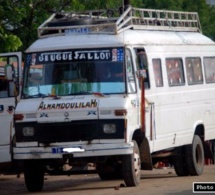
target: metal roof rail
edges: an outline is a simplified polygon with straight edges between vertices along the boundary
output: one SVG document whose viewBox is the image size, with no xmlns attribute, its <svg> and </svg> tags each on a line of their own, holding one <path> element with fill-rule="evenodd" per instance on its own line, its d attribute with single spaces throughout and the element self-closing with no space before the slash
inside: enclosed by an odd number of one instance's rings
<svg viewBox="0 0 215 195">
<path fill-rule="evenodd" d="M 160 30 L 181 31 L 192 31 L 201 32 L 201 27 L 199 18 L 197 12 L 189 12 L 177 11 L 161 10 L 145 9 L 135 8 L 131 8 L 131 10 L 128 14 L 131 16 L 130 21 L 127 22 L 134 27 L 132 28 L 135 29 L 143 29 Z"/>
<path fill-rule="evenodd" d="M 138 8 L 134 8 L 130 6 L 120 15 L 120 10 L 95 10 L 79 12 L 62 13 L 58 13 L 54 14 L 41 25 L 39 26 L 38 31 L 38 37 L 53 36 L 65 34 L 82 33 L 88 33 L 113 34 L 117 34 L 127 29 L 152 30 L 177 31 L 184 31 L 201 32 L 201 27 L 199 18 L 197 12 L 185 12 L 179 11 L 159 10 Z"/>
</svg>

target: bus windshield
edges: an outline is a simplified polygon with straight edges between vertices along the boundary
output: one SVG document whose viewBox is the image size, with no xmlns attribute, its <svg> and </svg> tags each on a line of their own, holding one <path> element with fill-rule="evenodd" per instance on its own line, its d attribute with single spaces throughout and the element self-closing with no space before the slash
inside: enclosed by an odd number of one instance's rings
<svg viewBox="0 0 215 195">
<path fill-rule="evenodd" d="M 116 94 L 125 93 L 125 79 L 123 65 L 123 48 L 117 48 L 115 49 L 81 50 L 62 51 L 35 53 L 28 53 L 26 56 L 24 73 L 23 94 L 23 98 L 44 97 L 51 95 L 61 96 L 74 95 L 85 95 L 93 93 L 112 94 Z"/>
</svg>

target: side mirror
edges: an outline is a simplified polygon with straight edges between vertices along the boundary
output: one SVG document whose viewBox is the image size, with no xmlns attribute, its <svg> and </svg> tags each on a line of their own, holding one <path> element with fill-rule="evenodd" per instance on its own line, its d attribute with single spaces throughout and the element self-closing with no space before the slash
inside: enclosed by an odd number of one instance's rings
<svg viewBox="0 0 215 195">
<path fill-rule="evenodd" d="M 8 81 L 13 81 L 14 75 L 14 69 L 13 65 L 9 64 L 8 63 L 5 67 L 5 76 Z"/>
<path fill-rule="evenodd" d="M 137 78 L 139 79 L 144 78 L 142 79 L 147 78 L 146 71 L 145 69 L 140 69 L 136 71 Z"/>
</svg>

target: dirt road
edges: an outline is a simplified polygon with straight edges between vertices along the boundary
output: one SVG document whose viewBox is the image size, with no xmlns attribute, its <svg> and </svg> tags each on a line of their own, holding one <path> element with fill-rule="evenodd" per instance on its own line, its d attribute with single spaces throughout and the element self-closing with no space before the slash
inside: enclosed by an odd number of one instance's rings
<svg viewBox="0 0 215 195">
<path fill-rule="evenodd" d="M 163 194 L 168 195 L 174 194 L 179 195 L 188 195 L 192 194 L 192 188 L 193 182 L 215 182 L 215 165 L 209 165 L 205 167 L 203 175 L 199 176 L 177 177 L 173 168 L 163 169 L 155 169 L 152 171 L 142 171 L 142 175 L 141 184 L 137 187 L 120 187 L 121 184 L 123 186 L 124 182 L 122 180 L 108 181 L 101 181 L 97 174 L 87 175 L 60 176 L 45 176 L 45 181 L 43 191 L 39 193 L 29 193 L 32 194 L 36 194 L 45 195 L 43 194 L 60 195 L 101 195 L 125 194 L 132 195 L 159 195 Z M 24 177 L 22 174 L 20 178 L 16 178 L 16 175 L 0 175 L 0 195 L 14 195 L 29 194 L 25 186 L 24 181 Z"/>
</svg>

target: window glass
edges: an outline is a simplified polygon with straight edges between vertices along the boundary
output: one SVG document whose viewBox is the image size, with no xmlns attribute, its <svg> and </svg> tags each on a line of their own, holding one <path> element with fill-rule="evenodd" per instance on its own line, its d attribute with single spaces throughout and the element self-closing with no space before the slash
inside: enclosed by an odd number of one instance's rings
<svg viewBox="0 0 215 195">
<path fill-rule="evenodd" d="M 126 53 L 126 69 L 127 83 L 127 87 L 128 93 L 132 93 L 136 92 L 135 79 L 133 66 L 131 54 L 129 50 L 127 48 Z"/>
<path fill-rule="evenodd" d="M 137 70 L 144 70 L 144 87 L 145 89 L 149 89 L 150 88 L 149 75 L 148 65 L 146 51 L 145 53 L 145 49 L 141 48 L 137 48 L 139 49 L 136 49 L 136 58 Z M 140 88 L 140 84 L 139 82 L 139 86 Z"/>
<path fill-rule="evenodd" d="M 159 59 L 154 59 L 152 60 L 153 66 L 154 75 L 156 87 L 162 87 L 163 85 L 162 69 L 161 68 L 161 60 Z"/>
<path fill-rule="evenodd" d="M 29 70 L 28 85 L 29 86 L 37 86 L 43 84 L 42 77 L 43 79 L 43 70 L 44 68 L 42 64 L 40 65 L 34 65 L 30 66 Z"/>
<path fill-rule="evenodd" d="M 124 48 L 104 48 L 102 49 L 91 49 L 67 50 L 47 52 L 29 53 L 26 56 L 24 73 L 23 94 L 22 92 L 23 98 L 34 98 L 45 97 L 51 95 L 65 96 L 70 95 L 89 95 L 93 93 L 114 94 L 124 94 L 126 90 L 124 68 Z"/>
<path fill-rule="evenodd" d="M 203 82 L 203 76 L 202 72 L 201 59 L 197 57 L 193 58 L 189 57 L 191 58 L 187 58 L 185 59 L 186 67 L 187 77 L 187 81 L 189 85 L 198 84 L 204 83 Z"/>
<path fill-rule="evenodd" d="M 0 57 L 0 98 L 14 97 L 15 93 L 18 93 L 18 89 L 15 87 L 19 87 L 14 84 L 17 82 L 18 82 L 18 61 L 17 57 L 13 56 L 7 56 L 5 57 Z M 5 66 L 9 65 L 7 64 L 13 65 L 13 70 L 15 75 L 15 79 L 14 81 L 10 81 L 6 80 L 5 75 Z"/>
<path fill-rule="evenodd" d="M 183 70 L 183 66 L 182 59 L 178 58 L 168 58 L 170 59 L 166 59 L 166 65 L 168 80 L 169 86 L 180 86 L 185 84 L 184 74 Z"/>
<path fill-rule="evenodd" d="M 204 59 L 204 63 L 205 75 L 206 83 L 214 83 L 215 81 L 215 57 L 205 57 Z"/>
</svg>

